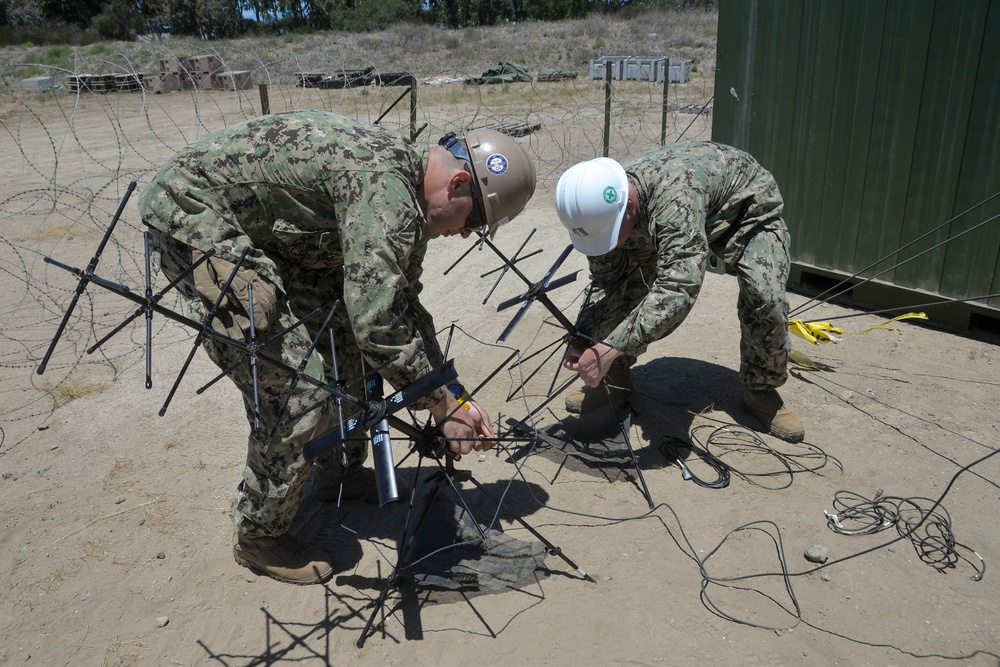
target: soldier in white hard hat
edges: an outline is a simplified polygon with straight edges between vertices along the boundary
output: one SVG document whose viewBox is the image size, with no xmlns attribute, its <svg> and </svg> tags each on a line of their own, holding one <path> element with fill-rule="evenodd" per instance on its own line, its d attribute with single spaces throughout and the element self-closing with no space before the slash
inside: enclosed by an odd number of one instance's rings
<svg viewBox="0 0 1000 667">
<path fill-rule="evenodd" d="M 588 255 L 592 282 L 591 300 L 582 308 L 575 326 L 591 340 L 571 344 L 563 362 L 568 369 L 578 371 L 586 386 L 567 397 L 566 407 L 569 412 L 584 412 L 607 403 L 607 392 L 598 386 L 606 375 L 615 400 L 625 401 L 632 388 L 630 366 L 649 344 L 668 335 L 685 319 L 700 291 L 710 256 L 720 257 L 739 282 L 738 312 L 741 325 L 741 380 L 744 387 L 744 406 L 762 421 L 767 432 L 793 443 L 804 439 L 804 426 L 776 390 L 786 382 L 789 350 L 786 289 L 789 267 L 789 235 L 782 218 L 783 201 L 773 177 L 751 156 L 735 148 L 711 142 L 686 142 L 654 150 L 622 164 L 606 157 L 574 164 L 561 176 L 556 189 L 556 210 L 576 249 Z"/>
</svg>

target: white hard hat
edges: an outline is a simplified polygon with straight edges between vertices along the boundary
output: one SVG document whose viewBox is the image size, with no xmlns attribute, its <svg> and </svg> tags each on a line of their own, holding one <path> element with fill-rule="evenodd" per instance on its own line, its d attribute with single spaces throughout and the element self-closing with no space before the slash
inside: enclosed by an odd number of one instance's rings
<svg viewBox="0 0 1000 667">
<path fill-rule="evenodd" d="M 625 170 L 617 161 L 603 156 L 574 165 L 564 172 L 557 183 L 556 192 L 556 207 L 559 218 L 570 234 L 572 244 L 579 251 L 589 256 L 598 256 L 608 253 L 616 247 L 629 193 L 629 186 Z"/>
</svg>

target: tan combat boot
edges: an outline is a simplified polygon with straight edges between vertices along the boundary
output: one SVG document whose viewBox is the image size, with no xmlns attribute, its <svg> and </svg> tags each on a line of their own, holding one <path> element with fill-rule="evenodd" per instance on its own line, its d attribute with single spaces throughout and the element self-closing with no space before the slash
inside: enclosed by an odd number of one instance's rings
<svg viewBox="0 0 1000 667">
<path fill-rule="evenodd" d="M 608 400 L 608 393 L 602 383 L 594 388 L 585 385 L 574 390 L 568 394 L 565 400 L 565 409 L 571 414 L 583 414 L 609 405 Z M 633 387 L 630 369 L 622 364 L 613 363 L 606 376 L 612 399 L 616 401 L 616 406 L 623 409 L 627 407 L 629 398 Z"/>
<path fill-rule="evenodd" d="M 259 574 L 287 583 L 299 585 L 319 584 L 329 580 L 333 574 L 333 567 L 327 554 L 318 548 L 306 545 L 287 533 L 277 537 L 250 537 L 234 532 L 233 554 L 236 562 Z"/>
<path fill-rule="evenodd" d="M 803 424 L 791 409 L 787 407 L 775 389 L 754 391 L 748 390 L 744 392 L 744 404 L 749 412 L 760 419 L 769 433 L 783 440 L 795 443 L 803 440 L 805 432 Z"/>
<path fill-rule="evenodd" d="M 339 500 L 356 500 L 361 499 L 366 503 L 378 505 L 379 501 L 378 496 L 376 474 L 373 469 L 364 467 L 351 470 L 343 477 L 324 468 L 319 465 L 314 466 L 312 493 L 316 499 L 326 502 L 335 502 Z M 397 493 L 400 501 L 408 501 L 410 494 L 410 485 L 403 479 L 397 475 L 396 480 Z M 340 490 L 342 481 L 344 490 Z"/>
</svg>

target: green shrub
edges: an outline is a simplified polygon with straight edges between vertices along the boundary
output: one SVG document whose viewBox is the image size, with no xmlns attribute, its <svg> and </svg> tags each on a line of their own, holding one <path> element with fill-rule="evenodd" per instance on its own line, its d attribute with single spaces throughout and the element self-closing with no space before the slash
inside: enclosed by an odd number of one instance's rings
<svg viewBox="0 0 1000 667">
<path fill-rule="evenodd" d="M 69 46 L 65 45 L 61 45 L 57 46 L 53 46 L 47 50 L 44 60 L 45 64 L 57 64 L 72 56 L 73 52 Z"/>
<path fill-rule="evenodd" d="M 63 22 L 43 21 L 37 24 L 27 24 L 16 26 L 0 26 L 0 44 L 18 44 L 25 48 L 37 45 L 78 44 L 88 43 L 89 34 L 75 26 Z"/>
</svg>

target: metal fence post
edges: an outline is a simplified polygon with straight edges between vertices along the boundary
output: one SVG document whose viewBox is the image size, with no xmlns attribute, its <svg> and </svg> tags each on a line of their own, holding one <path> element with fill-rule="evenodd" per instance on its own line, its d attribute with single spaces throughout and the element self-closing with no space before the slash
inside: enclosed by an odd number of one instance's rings
<svg viewBox="0 0 1000 667">
<path fill-rule="evenodd" d="M 609 154 L 610 132 L 611 110 L 611 86 L 613 62 L 606 62 L 605 67 L 605 114 L 604 125 L 603 148 L 603 156 L 608 158 Z"/>
<path fill-rule="evenodd" d="M 266 83 L 264 84 L 259 84 L 259 92 L 261 104 L 261 114 L 264 115 L 270 114 L 269 100 L 268 95 L 268 87 Z"/>
<path fill-rule="evenodd" d="M 662 98 L 662 111 L 661 132 L 660 143 L 662 147 L 666 144 L 666 135 L 668 115 L 668 95 L 670 75 L 670 60 L 667 56 L 664 60 L 664 74 Z"/>
<path fill-rule="evenodd" d="M 415 140 L 418 133 L 416 129 L 417 115 L 417 80 L 415 75 L 411 73 L 410 76 L 410 114 L 409 118 L 410 124 L 410 134 L 411 140 Z"/>
</svg>

